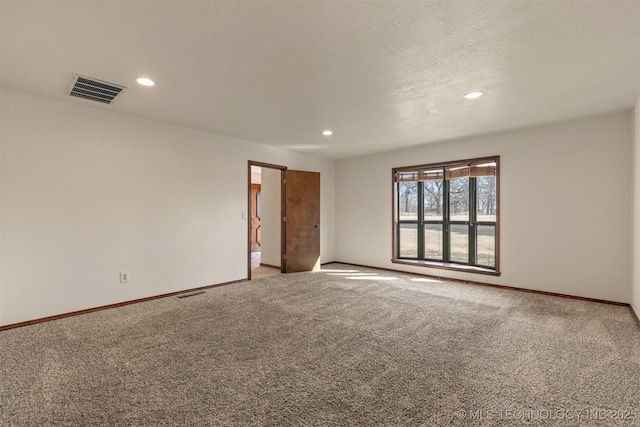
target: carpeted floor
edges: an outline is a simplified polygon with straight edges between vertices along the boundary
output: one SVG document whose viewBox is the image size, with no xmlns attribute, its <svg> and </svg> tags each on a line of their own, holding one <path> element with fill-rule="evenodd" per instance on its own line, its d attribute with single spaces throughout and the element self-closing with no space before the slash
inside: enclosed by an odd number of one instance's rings
<svg viewBox="0 0 640 427">
<path fill-rule="evenodd" d="M 0 426 L 465 426 L 528 425 L 578 426 L 640 426 L 640 332 L 628 308 L 508 290 L 462 284 L 334 264 L 319 272 L 281 275 L 208 290 L 205 294 L 182 299 L 172 297 L 0 332 Z"/>
</svg>

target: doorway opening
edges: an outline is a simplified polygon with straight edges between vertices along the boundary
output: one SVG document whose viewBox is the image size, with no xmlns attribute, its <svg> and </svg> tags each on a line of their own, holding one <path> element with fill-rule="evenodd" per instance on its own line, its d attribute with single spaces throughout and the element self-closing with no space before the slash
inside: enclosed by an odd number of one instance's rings
<svg viewBox="0 0 640 427">
<path fill-rule="evenodd" d="M 248 279 L 251 280 L 281 274 L 284 270 L 284 209 L 283 198 L 286 167 L 257 162 L 249 161 L 248 216 Z"/>
</svg>

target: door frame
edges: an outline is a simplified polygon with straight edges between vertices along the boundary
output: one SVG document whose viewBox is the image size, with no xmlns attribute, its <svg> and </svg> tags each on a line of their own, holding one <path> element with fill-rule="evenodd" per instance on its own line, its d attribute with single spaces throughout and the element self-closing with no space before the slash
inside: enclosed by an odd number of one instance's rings
<svg viewBox="0 0 640 427">
<path fill-rule="evenodd" d="M 286 229 L 285 225 L 286 210 L 285 195 L 286 175 L 287 167 L 285 166 L 278 165 L 248 160 L 247 206 L 247 254 L 248 270 L 247 274 L 248 280 L 251 280 L 251 221 L 249 217 L 251 212 L 252 201 L 251 192 L 251 185 L 252 178 L 251 167 L 254 166 L 262 168 L 266 168 L 280 170 L 281 194 L 280 192 L 281 206 L 281 231 L 280 235 L 281 259 L 281 273 L 286 273 L 285 257 L 286 251 Z"/>
</svg>

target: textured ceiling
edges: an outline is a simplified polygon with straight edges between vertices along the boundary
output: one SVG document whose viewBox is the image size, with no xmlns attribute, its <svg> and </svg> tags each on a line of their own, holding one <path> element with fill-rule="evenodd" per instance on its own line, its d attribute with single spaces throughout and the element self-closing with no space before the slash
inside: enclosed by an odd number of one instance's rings
<svg viewBox="0 0 640 427">
<path fill-rule="evenodd" d="M 2 86 L 252 141 L 332 158 L 344 158 L 466 136 L 516 128 L 596 114 L 630 109 L 640 94 L 640 1 L 497 1 L 243 1 L 0 1 Z M 114 104 L 105 106 L 64 94 L 75 72 L 129 87 Z M 135 84 L 137 76 L 147 76 L 158 82 L 152 89 Z M 463 99 L 463 93 L 482 89 L 487 95 L 477 100 Z M 320 135 L 325 127 L 335 131 L 331 138 Z"/>
</svg>

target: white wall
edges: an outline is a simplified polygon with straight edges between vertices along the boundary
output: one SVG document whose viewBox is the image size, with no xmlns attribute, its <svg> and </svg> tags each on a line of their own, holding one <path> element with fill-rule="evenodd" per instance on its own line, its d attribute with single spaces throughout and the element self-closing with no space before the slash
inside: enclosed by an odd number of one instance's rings
<svg viewBox="0 0 640 427">
<path fill-rule="evenodd" d="M 336 168 L 336 219 L 337 259 L 341 261 L 420 273 L 630 303 L 631 291 L 632 169 L 631 116 L 628 112 L 509 132 L 471 138 L 365 157 L 338 161 Z M 490 155 L 501 155 L 501 277 L 496 277 L 401 265 L 391 263 L 392 252 L 391 169 L 395 167 L 480 157 Z"/>
<path fill-rule="evenodd" d="M 631 304 L 636 314 L 640 315 L 640 98 L 639 98 L 633 111 L 634 135 L 634 222 L 633 261 L 633 275 L 632 298 Z"/>
<path fill-rule="evenodd" d="M 281 266 L 281 171 L 276 169 L 262 168 L 262 185 L 261 189 L 262 195 L 261 238 L 261 263 L 279 267 Z"/>
<path fill-rule="evenodd" d="M 247 161 L 252 160 L 282 165 L 295 169 L 320 172 L 322 181 L 322 220 L 321 253 L 323 262 L 334 261 L 334 161 L 328 160 L 108 111 L 71 102 L 65 102 L 2 88 L 0 135 L 1 146 L 0 195 L 0 325 L 9 324 L 154 295 L 247 278 L 247 220 L 242 218 L 242 212 L 247 210 Z M 130 272 L 130 284 L 119 284 L 120 271 Z"/>
<path fill-rule="evenodd" d="M 261 184 L 261 173 L 253 170 L 256 167 L 252 166 L 251 179 L 251 183 L 254 184 Z"/>
</svg>

